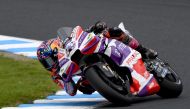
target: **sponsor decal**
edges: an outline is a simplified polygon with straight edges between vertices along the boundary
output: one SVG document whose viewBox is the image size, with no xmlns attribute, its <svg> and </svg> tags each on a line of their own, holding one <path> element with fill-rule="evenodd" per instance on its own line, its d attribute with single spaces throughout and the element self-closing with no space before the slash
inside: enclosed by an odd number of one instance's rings
<svg viewBox="0 0 190 109">
<path fill-rule="evenodd" d="M 147 80 L 149 78 L 150 74 L 148 71 L 145 71 L 143 75 L 143 78 L 144 76 Z"/>
<path fill-rule="evenodd" d="M 117 57 L 121 57 L 121 55 L 117 49 L 115 49 L 114 52 L 114 54 L 118 55 L 117 56 Z"/>
<path fill-rule="evenodd" d="M 132 67 L 136 62 L 137 64 L 138 59 L 140 59 L 140 54 L 138 52 L 134 52 L 131 56 L 132 57 L 128 57 L 130 58 L 126 61 L 127 65 L 131 66 Z"/>
<path fill-rule="evenodd" d="M 65 71 L 66 70 L 62 67 L 60 70 L 61 73 L 64 73 Z"/>
<path fill-rule="evenodd" d="M 150 89 L 155 85 L 154 82 L 151 82 L 148 86 L 149 90 Z"/>
<path fill-rule="evenodd" d="M 118 46 L 118 47 L 121 51 L 126 50 L 126 45 L 122 43 L 121 42 Z"/>
</svg>

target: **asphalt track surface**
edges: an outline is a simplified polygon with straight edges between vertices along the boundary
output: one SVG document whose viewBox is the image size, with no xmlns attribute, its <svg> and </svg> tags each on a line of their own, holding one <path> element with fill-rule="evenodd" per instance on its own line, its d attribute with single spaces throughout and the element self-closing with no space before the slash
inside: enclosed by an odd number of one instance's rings
<svg viewBox="0 0 190 109">
<path fill-rule="evenodd" d="M 182 78 L 184 86 L 184 90 L 182 94 L 179 98 L 173 99 L 161 99 L 160 97 L 156 96 L 141 98 L 135 101 L 131 106 L 127 106 L 128 109 L 174 109 L 188 109 L 190 101 L 190 87 L 189 83 L 190 79 L 189 65 L 190 61 L 190 51 L 189 47 L 190 37 L 190 0 L 106 0 L 39 0 L 0 0 L 0 34 L 40 40 L 45 40 L 56 36 L 56 31 L 59 27 L 66 26 L 71 26 L 80 25 L 85 28 L 94 23 L 95 21 L 100 20 L 106 21 L 110 26 L 116 26 L 121 21 L 123 21 L 131 32 L 141 43 L 150 48 L 152 48 L 159 52 L 160 57 L 167 60 L 172 65 Z M 104 103 L 97 108 L 126 108 L 125 106 L 117 106 L 110 103 Z"/>
</svg>

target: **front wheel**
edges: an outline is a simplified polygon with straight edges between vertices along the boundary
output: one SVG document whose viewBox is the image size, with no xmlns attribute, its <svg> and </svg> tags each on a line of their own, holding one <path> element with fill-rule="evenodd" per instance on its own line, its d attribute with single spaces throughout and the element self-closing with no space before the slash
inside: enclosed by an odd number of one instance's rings
<svg viewBox="0 0 190 109">
<path fill-rule="evenodd" d="M 104 97 L 108 100 L 113 103 L 120 104 L 122 104 L 129 105 L 132 99 L 129 95 L 130 95 L 130 92 L 126 91 L 128 90 L 123 87 L 125 86 L 120 85 L 119 86 L 117 82 L 113 83 L 114 82 L 110 80 L 110 78 L 105 75 L 103 74 L 105 74 L 105 70 L 106 70 L 108 74 L 109 73 L 108 75 L 112 73 L 108 71 L 110 70 L 108 69 L 106 69 L 104 64 L 102 62 L 100 65 L 96 66 L 96 65 L 89 67 L 85 70 L 85 76 L 89 81 L 90 83 L 94 88 L 95 89 Z M 102 68 L 100 68 L 101 66 Z M 103 68 L 103 70 L 101 69 Z"/>
</svg>

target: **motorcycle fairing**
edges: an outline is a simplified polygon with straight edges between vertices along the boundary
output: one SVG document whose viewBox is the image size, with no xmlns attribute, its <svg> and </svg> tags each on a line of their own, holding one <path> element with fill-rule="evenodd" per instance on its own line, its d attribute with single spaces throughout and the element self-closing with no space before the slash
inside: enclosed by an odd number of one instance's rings
<svg viewBox="0 0 190 109">
<path fill-rule="evenodd" d="M 84 32 L 80 26 L 78 26 L 74 28 L 71 34 L 72 40 L 66 45 L 65 50 L 66 51 L 62 50 L 62 54 L 65 54 L 64 57 L 60 58 L 59 60 L 60 70 L 59 75 L 61 76 L 65 74 L 67 75 L 67 78 L 62 81 L 67 82 L 73 77 L 71 76 L 76 75 L 82 72 L 80 70 L 78 65 L 70 59 L 73 54 L 77 50 L 79 49 L 83 54 L 91 54 L 95 51 L 97 46 L 100 39 L 98 36 L 94 37 L 94 34 L 90 34 L 86 32 Z"/>
<path fill-rule="evenodd" d="M 107 39 L 112 41 L 108 41 L 108 46 L 105 52 L 106 56 L 107 55 L 117 64 L 122 67 L 127 67 L 130 69 L 133 81 L 133 83 L 131 86 L 131 91 L 134 95 L 143 96 L 144 96 L 156 93 L 158 90 L 159 92 L 159 86 L 154 77 L 153 74 L 151 74 L 147 71 L 143 61 L 142 60 L 141 54 L 135 50 L 116 40 L 111 39 Z"/>
<path fill-rule="evenodd" d="M 74 40 L 78 40 L 82 33 L 83 33 L 83 29 L 79 26 L 76 26 L 73 30 L 71 34 L 71 36 Z"/>
<path fill-rule="evenodd" d="M 95 37 L 91 34 L 88 34 L 87 39 L 85 40 L 82 48 L 81 51 L 83 54 L 90 54 L 94 53 L 94 52 L 96 49 L 100 40 L 100 38 L 99 37 Z"/>
<path fill-rule="evenodd" d="M 126 45 L 114 39 L 109 39 L 104 37 L 100 37 L 93 34 L 94 33 L 89 33 L 82 31 L 82 27 L 78 26 L 73 30 L 72 35 L 72 39 L 70 43 L 71 46 L 72 44 L 72 48 L 67 55 L 68 59 L 69 59 L 76 50 L 79 50 L 84 54 L 103 53 L 110 57 L 116 64 L 122 67 L 128 67 L 131 72 L 131 73 L 133 80 L 133 84 L 131 84 L 131 90 L 132 94 L 140 96 L 144 96 L 146 95 L 153 94 L 158 91 L 159 91 L 159 86 L 152 74 L 149 73 L 146 69 L 142 60 L 140 53 Z M 60 69 L 63 71 L 58 74 L 62 75 L 64 71 L 65 72 L 67 72 L 68 78 L 71 78 L 71 76 L 76 74 L 78 68 L 78 70 L 80 70 L 76 64 L 70 60 Z"/>
</svg>

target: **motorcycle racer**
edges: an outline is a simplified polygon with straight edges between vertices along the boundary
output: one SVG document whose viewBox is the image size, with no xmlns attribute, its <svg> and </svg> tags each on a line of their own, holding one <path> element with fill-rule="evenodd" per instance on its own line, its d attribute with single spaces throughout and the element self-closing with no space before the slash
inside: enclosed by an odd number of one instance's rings
<svg viewBox="0 0 190 109">
<path fill-rule="evenodd" d="M 72 79 L 73 78 L 67 78 L 67 75 L 64 75 L 60 76 L 59 73 L 61 71 L 61 67 L 69 60 L 65 58 L 65 45 L 67 45 L 67 48 L 69 48 L 69 44 L 68 46 L 67 43 L 71 40 L 66 40 L 63 42 L 58 36 L 58 38 L 47 40 L 49 41 L 45 41 L 38 47 L 37 51 L 37 55 L 39 60 L 45 68 L 49 71 L 54 82 L 63 89 L 65 89 L 68 94 L 72 96 L 73 96 L 76 94 L 77 90 L 79 90 L 85 94 L 91 94 L 95 91 L 90 85 L 88 81 L 83 77 L 80 78 L 76 84 Z M 98 34 L 102 32 L 105 37 L 112 38 L 119 40 L 128 45 L 132 48 L 135 49 L 141 53 L 144 58 L 148 58 L 149 57 L 153 58 L 157 56 L 157 53 L 152 50 L 144 48 L 142 45 L 140 45 L 136 39 L 125 34 L 124 33 L 121 29 L 115 27 L 113 28 L 107 28 L 106 24 L 103 22 L 97 22 L 93 27 L 86 31 L 89 32 L 93 32 L 96 34 Z M 79 70 L 80 70 L 77 64 L 73 62 L 69 62 L 70 66 L 74 66 L 74 70 L 72 72 L 76 72 Z M 68 68 L 68 70 L 69 71 L 64 74 L 69 74 L 67 73 L 72 71 L 71 70 L 71 68 Z"/>
</svg>

